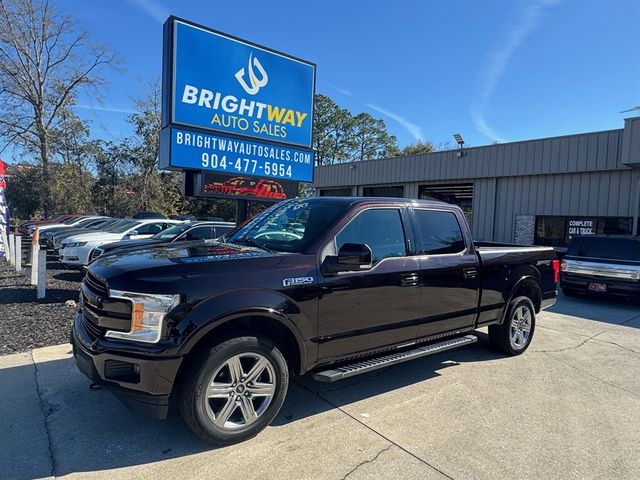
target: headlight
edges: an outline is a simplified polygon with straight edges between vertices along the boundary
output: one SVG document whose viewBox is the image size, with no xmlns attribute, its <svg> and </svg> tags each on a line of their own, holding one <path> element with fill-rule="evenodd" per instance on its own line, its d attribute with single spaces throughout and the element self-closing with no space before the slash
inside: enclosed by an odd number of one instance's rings
<svg viewBox="0 0 640 480">
<path fill-rule="evenodd" d="M 84 241 L 86 242 L 74 242 L 65 244 L 63 243 L 62 247 L 65 248 L 72 248 L 81 247 L 87 245 L 88 242 Z"/>
<path fill-rule="evenodd" d="M 131 329 L 129 332 L 107 331 L 105 337 L 151 343 L 156 343 L 160 340 L 164 318 L 167 313 L 179 304 L 180 300 L 180 295 L 161 295 L 136 293 L 114 290 L 110 290 L 108 295 L 112 298 L 121 298 L 132 302 L 132 314 Z"/>
</svg>

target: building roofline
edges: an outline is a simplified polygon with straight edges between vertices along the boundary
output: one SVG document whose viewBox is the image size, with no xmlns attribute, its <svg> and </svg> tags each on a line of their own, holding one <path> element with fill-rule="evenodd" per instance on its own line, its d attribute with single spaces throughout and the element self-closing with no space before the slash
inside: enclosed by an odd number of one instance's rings
<svg viewBox="0 0 640 480">
<path fill-rule="evenodd" d="M 510 142 L 481 145 L 469 147 L 464 147 L 462 150 L 467 151 L 473 150 L 484 149 L 492 147 L 502 147 L 525 143 L 543 141 L 561 139 L 571 137 L 578 137 L 616 132 L 624 132 L 623 128 L 612 129 L 578 133 L 561 135 L 557 136 L 518 140 Z M 335 167 L 343 165 L 356 164 L 360 164 L 366 162 L 371 162 L 418 157 L 422 156 L 427 157 L 431 155 L 441 155 L 450 152 L 456 152 L 461 150 L 460 148 L 454 148 L 445 150 L 439 150 L 431 152 L 407 155 L 401 155 L 365 160 L 347 161 L 326 165 L 314 167 L 315 168 L 320 168 Z"/>
</svg>

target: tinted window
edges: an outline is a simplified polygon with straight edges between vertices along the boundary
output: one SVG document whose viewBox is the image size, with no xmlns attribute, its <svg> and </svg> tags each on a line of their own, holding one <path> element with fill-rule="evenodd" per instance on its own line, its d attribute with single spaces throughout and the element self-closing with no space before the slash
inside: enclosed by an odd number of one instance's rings
<svg viewBox="0 0 640 480">
<path fill-rule="evenodd" d="M 424 255 L 431 254 L 439 254 L 458 253 L 465 249 L 465 245 L 461 229 L 454 213 L 443 211 L 415 210 L 415 214 L 422 238 L 422 244 L 419 253 Z"/>
<path fill-rule="evenodd" d="M 166 241 L 174 239 L 176 237 L 192 226 L 191 224 L 186 223 L 184 224 L 177 224 L 173 225 L 159 233 L 153 236 L 154 239 Z"/>
<path fill-rule="evenodd" d="M 208 239 L 212 238 L 212 228 L 209 226 L 204 226 L 198 227 L 193 228 L 185 233 L 181 236 L 180 236 L 179 240 L 188 240 L 186 241 L 197 240 Z"/>
<path fill-rule="evenodd" d="M 399 210 L 395 209 L 371 209 L 358 214 L 336 237 L 336 247 L 338 251 L 344 243 L 365 243 L 372 249 L 374 263 L 388 257 L 395 257 L 406 256 L 406 249 L 404 233 Z"/>
<path fill-rule="evenodd" d="M 216 238 L 232 230 L 235 227 L 229 226 L 214 226 L 213 229 L 214 233 L 213 234 L 213 238 Z"/>
<path fill-rule="evenodd" d="M 162 231 L 166 224 L 162 222 L 157 223 L 150 223 L 142 225 L 136 228 L 136 230 L 140 236 L 141 235 L 156 234 Z"/>
<path fill-rule="evenodd" d="M 141 222 L 132 221 L 128 220 L 123 220 L 112 225 L 104 230 L 105 232 L 114 233 L 123 233 L 135 226 Z"/>
<path fill-rule="evenodd" d="M 580 244 L 572 247 L 572 251 L 577 251 L 577 256 L 618 260 L 629 260 L 640 261 L 640 242 L 631 239 L 615 238 L 587 238 L 577 239 L 576 244 L 581 240 Z"/>
</svg>

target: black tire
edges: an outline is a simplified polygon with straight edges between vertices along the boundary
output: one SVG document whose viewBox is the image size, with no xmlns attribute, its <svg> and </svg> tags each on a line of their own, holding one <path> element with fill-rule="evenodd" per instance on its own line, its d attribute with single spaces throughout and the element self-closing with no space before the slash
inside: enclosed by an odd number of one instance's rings
<svg viewBox="0 0 640 480">
<path fill-rule="evenodd" d="M 197 436 L 209 442 L 220 446 L 233 444 L 253 437 L 269 425 L 278 413 L 286 396 L 289 380 L 289 372 L 285 358 L 272 341 L 259 335 L 248 334 L 231 338 L 201 352 L 192 359 L 187 367 L 186 375 L 179 388 L 178 397 L 179 409 L 184 420 Z M 250 362 L 252 355 L 260 356 L 269 362 L 272 370 L 267 369 L 266 375 L 276 387 L 268 405 L 252 424 L 229 427 L 216 425 L 215 421 L 214 402 L 224 403 L 220 415 L 227 406 L 227 400 L 231 406 L 227 410 L 234 410 L 228 421 L 245 414 L 244 395 L 249 395 L 250 386 L 248 382 L 241 391 L 236 390 L 242 382 L 238 382 L 238 387 L 234 387 L 229 399 L 225 397 L 210 399 L 206 397 L 207 385 L 219 376 L 212 377 L 218 371 L 217 375 L 230 376 L 223 381 L 231 384 L 231 368 L 227 363 L 240 356 L 242 362 L 247 356 Z M 257 396 L 252 401 L 253 412 L 258 412 L 262 407 L 254 402 L 267 401 Z M 248 367 L 242 366 L 240 371 L 251 370 L 251 363 Z M 237 406 L 233 406 L 231 397 L 235 397 Z M 217 419 L 223 419 L 221 414 Z"/>
<path fill-rule="evenodd" d="M 567 287 L 561 287 L 563 295 L 567 297 L 574 297 L 578 296 L 578 293 L 574 290 Z"/>
<path fill-rule="evenodd" d="M 493 347 L 501 352 L 512 356 L 519 355 L 525 352 L 530 344 L 534 334 L 536 321 L 535 316 L 535 309 L 531 299 L 525 296 L 520 296 L 515 298 L 510 302 L 508 310 L 503 322 L 501 325 L 493 325 L 489 326 L 489 339 Z M 512 342 L 512 324 L 518 321 L 515 315 L 519 309 L 523 309 L 528 312 L 530 320 L 529 330 L 525 341 L 524 333 L 520 336 L 521 344 Z"/>
</svg>

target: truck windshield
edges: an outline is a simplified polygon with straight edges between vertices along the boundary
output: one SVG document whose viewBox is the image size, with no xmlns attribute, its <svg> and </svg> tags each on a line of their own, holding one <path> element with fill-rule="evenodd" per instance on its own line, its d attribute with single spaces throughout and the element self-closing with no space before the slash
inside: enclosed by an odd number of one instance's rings
<svg viewBox="0 0 640 480">
<path fill-rule="evenodd" d="M 225 238 L 226 242 L 259 246 L 269 250 L 288 252 L 301 252 L 336 222 L 349 206 L 341 202 L 337 203 L 322 201 L 318 199 L 295 199 L 279 203 L 263 212 L 233 232 Z"/>
</svg>

